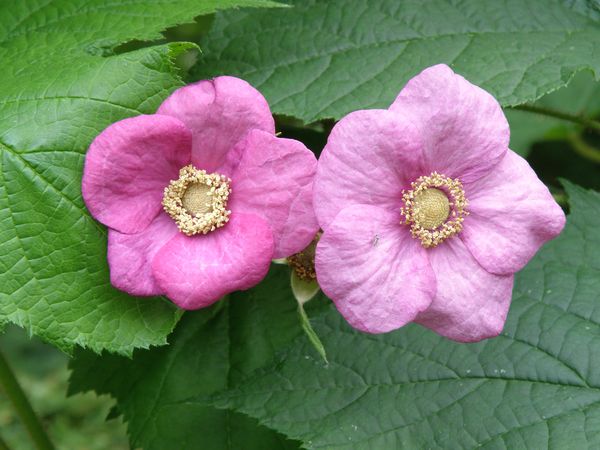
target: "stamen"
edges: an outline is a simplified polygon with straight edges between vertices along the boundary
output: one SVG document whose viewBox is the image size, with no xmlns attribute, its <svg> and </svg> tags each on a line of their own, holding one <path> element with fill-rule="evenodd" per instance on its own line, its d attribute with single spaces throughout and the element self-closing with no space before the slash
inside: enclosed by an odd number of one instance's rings
<svg viewBox="0 0 600 450">
<path fill-rule="evenodd" d="M 433 171 L 429 176 L 422 176 L 411 184 L 412 190 L 403 191 L 403 197 L 404 205 L 401 209 L 401 213 L 405 218 L 405 223 L 411 225 L 411 233 L 413 237 L 419 239 L 424 248 L 435 247 L 448 238 L 457 234 L 461 231 L 464 218 L 469 212 L 465 209 L 468 205 L 461 182 L 457 179 L 452 179 Z"/>
<path fill-rule="evenodd" d="M 231 191 L 229 178 L 215 173 L 207 174 L 205 170 L 198 170 L 191 164 L 180 169 L 179 179 L 171 181 L 165 189 L 162 203 L 165 211 L 173 218 L 181 232 L 189 236 L 197 234 L 205 234 L 223 226 L 228 222 L 231 211 L 226 209 L 228 198 Z"/>
<path fill-rule="evenodd" d="M 323 232 L 318 232 L 316 236 L 306 248 L 300 252 L 293 255 L 287 258 L 288 264 L 295 272 L 299 278 L 305 281 L 311 281 L 316 280 L 315 262 L 316 246 Z"/>
</svg>

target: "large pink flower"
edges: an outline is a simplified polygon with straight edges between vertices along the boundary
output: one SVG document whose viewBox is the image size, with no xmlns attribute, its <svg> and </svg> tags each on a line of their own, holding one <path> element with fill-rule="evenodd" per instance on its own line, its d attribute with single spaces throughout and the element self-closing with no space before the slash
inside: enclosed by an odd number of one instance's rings
<svg viewBox="0 0 600 450">
<path fill-rule="evenodd" d="M 497 101 L 485 91 L 473 85 L 443 64 L 428 68 L 409 82 L 388 110 L 362 110 L 349 114 L 334 127 L 319 162 L 314 191 L 314 204 L 319 223 L 324 232 L 316 251 L 316 269 L 319 284 L 352 326 L 370 333 L 387 332 L 414 321 L 454 340 L 470 342 L 498 335 L 502 330 L 510 304 L 514 273 L 520 270 L 544 243 L 559 234 L 565 223 L 565 215 L 524 159 L 508 149 L 510 129 Z"/>
<path fill-rule="evenodd" d="M 188 309 L 204 308 L 231 291 L 250 288 L 266 275 L 271 259 L 286 257 L 301 250 L 311 242 L 318 228 L 311 204 L 313 178 L 316 171 L 316 158 L 301 142 L 276 137 L 273 119 L 267 103 L 261 94 L 244 81 L 233 77 L 220 77 L 213 80 L 200 82 L 178 89 L 160 107 L 156 114 L 125 119 L 108 127 L 92 143 L 86 157 L 82 186 L 83 197 L 91 214 L 109 228 L 108 257 L 112 285 L 129 293 L 142 296 L 164 294 L 179 306 Z"/>
</svg>

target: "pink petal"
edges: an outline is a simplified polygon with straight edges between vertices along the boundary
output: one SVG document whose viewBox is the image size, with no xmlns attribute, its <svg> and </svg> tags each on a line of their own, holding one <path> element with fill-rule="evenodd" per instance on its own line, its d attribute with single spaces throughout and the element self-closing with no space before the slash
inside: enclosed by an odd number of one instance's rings
<svg viewBox="0 0 600 450">
<path fill-rule="evenodd" d="M 381 333 L 399 328 L 411 321 L 429 306 L 436 291 L 435 280 L 426 252 L 419 242 L 411 237 L 407 229 L 398 222 L 396 215 L 381 208 L 370 206 L 352 206 L 341 211 L 326 229 L 317 246 L 316 257 L 317 278 L 323 292 L 334 301 L 338 310 L 353 327 L 369 333 Z"/>
<path fill-rule="evenodd" d="M 527 162 L 514 152 L 509 151 L 501 162 L 494 168 L 490 174 L 474 183 L 465 186 L 468 200 L 470 215 L 465 219 L 464 228 L 460 236 L 477 261 L 489 272 L 500 274 L 509 274 L 521 270 L 544 243 L 558 235 L 564 227 L 566 218 L 561 208 L 554 200 L 547 188 L 538 178 Z"/>
<path fill-rule="evenodd" d="M 423 174 L 421 140 L 417 129 L 409 122 L 386 110 L 363 110 L 351 113 L 339 121 L 333 129 L 326 145 L 319 159 L 314 191 L 314 207 L 321 228 L 326 229 L 341 209 L 358 204 L 372 205 L 398 212 L 398 221 L 401 204 L 402 190 L 410 186 L 410 182 Z"/>
<path fill-rule="evenodd" d="M 263 96 L 249 84 L 243 80 L 233 77 L 223 76 L 210 80 L 202 81 L 180 88 L 167 98 L 159 108 L 158 113 L 173 116 L 184 122 L 193 133 L 192 163 L 197 167 L 212 172 L 216 171 L 224 162 L 227 154 L 244 136 L 249 130 L 258 129 L 275 134 L 274 121 L 267 103 Z"/>
<path fill-rule="evenodd" d="M 436 171 L 452 178 L 458 177 L 464 182 L 474 181 L 488 173 L 502 158 L 508 149 L 509 129 L 507 121 L 498 102 L 488 93 L 453 72 L 448 66 L 441 64 L 426 69 L 407 83 L 389 109 L 416 121 L 420 127 L 424 142 L 424 156 L 428 172 Z"/>
<path fill-rule="evenodd" d="M 245 212 L 261 216 L 269 222 L 275 242 L 274 258 L 287 257 L 304 249 L 313 239 L 319 228 L 312 206 L 312 187 L 317 164 L 314 154 L 301 143 L 295 140 L 278 138 L 271 134 L 258 130 L 252 130 L 231 154 L 242 155 L 233 162 L 236 166 L 232 174 L 232 192 L 228 206 L 234 213 Z"/>
<path fill-rule="evenodd" d="M 269 226 L 262 218 L 246 214 L 232 213 L 229 221 L 225 226 L 207 234 L 188 237 L 180 232 L 158 251 L 152 265 L 153 274 L 159 285 L 168 298 L 184 309 L 196 309 L 208 306 L 230 292 L 247 289 L 257 284 L 266 276 L 273 253 L 273 238 Z"/>
<path fill-rule="evenodd" d="M 110 277 L 112 285 L 132 295 L 147 296 L 164 294 L 162 290 L 158 285 L 152 273 L 152 261 L 159 250 L 172 238 L 179 232 L 175 223 L 165 212 L 158 214 L 152 223 L 142 232 L 135 234 L 124 234 L 109 228 L 108 243 L 108 261 L 110 269 Z"/>
<path fill-rule="evenodd" d="M 416 322 L 431 329 L 441 335 L 460 342 L 474 342 L 499 335 L 503 328 L 510 304 L 513 282 L 513 275 L 500 276 L 492 274 L 484 270 L 475 260 L 460 239 L 450 238 L 437 247 L 428 250 L 429 259 L 437 280 L 437 293 L 430 307 L 418 316 Z"/>
<path fill-rule="evenodd" d="M 177 179 L 180 167 L 190 163 L 191 134 L 182 122 L 174 118 L 156 115 L 142 115 L 117 122 L 105 129 L 92 143 L 87 153 L 83 172 L 82 189 L 83 198 L 91 214 L 98 220 L 109 227 L 125 233 L 136 233 L 143 230 L 151 223 L 162 207 L 161 202 L 164 189 L 172 179 Z"/>
</svg>

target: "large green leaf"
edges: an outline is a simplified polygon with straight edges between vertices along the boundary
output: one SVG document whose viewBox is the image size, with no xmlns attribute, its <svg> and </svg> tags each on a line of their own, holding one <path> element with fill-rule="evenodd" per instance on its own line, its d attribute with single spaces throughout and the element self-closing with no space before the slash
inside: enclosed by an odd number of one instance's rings
<svg viewBox="0 0 600 450">
<path fill-rule="evenodd" d="M 531 101 L 567 83 L 576 71 L 588 67 L 600 74 L 600 31 L 593 6 L 582 1 L 512 0 L 380 0 L 376 1 L 348 0 L 302 0 L 289 9 L 225 13 L 218 15 L 213 28 L 202 44 L 204 54 L 198 64 L 194 78 L 204 78 L 223 73 L 235 74 L 249 80 L 265 94 L 275 112 L 294 116 L 309 122 L 321 118 L 339 118 L 354 109 L 388 107 L 406 81 L 427 66 L 443 62 L 449 64 L 459 73 L 493 93 L 503 105 L 513 105 Z"/>
<path fill-rule="evenodd" d="M 186 314 L 169 340 L 170 346 L 135 352 L 132 360 L 116 355 L 99 356 L 90 352 L 79 351 L 71 364 L 73 372 L 70 382 L 72 392 L 91 390 L 112 395 L 117 401 L 117 409 L 126 419 L 132 446 L 146 449 L 211 450 L 261 450 L 298 448 L 297 444 L 261 426 L 254 420 L 237 413 L 217 409 L 209 405 L 207 401 L 188 401 L 189 397 L 199 396 L 204 397 L 237 383 L 250 373 L 272 359 L 274 353 L 302 332 L 293 297 L 289 285 L 288 267 L 274 266 L 265 281 L 250 291 L 237 293 L 209 309 Z"/>
<path fill-rule="evenodd" d="M 517 277 L 513 304 L 503 333 L 500 337 L 475 344 L 454 343 L 416 325 L 385 335 L 367 335 L 352 330 L 334 310 L 317 320 L 315 326 L 325 345 L 330 363 L 326 366 L 308 343 L 299 340 L 285 352 L 285 357 L 256 372 L 234 389 L 216 398 L 220 407 L 232 407 L 293 438 L 301 439 L 307 448 L 348 449 L 391 449 L 404 448 L 569 449 L 598 448 L 600 444 L 600 224 L 600 194 L 566 184 L 572 211 L 563 234 L 545 247 Z"/>
<path fill-rule="evenodd" d="M 110 287 L 106 261 L 106 232 L 86 211 L 80 195 L 81 168 L 87 146 L 100 131 L 111 123 L 129 116 L 152 112 L 171 91 L 182 84 L 172 59 L 193 44 L 162 45 L 116 55 L 112 50 L 116 44 L 133 39 L 157 39 L 165 27 L 223 7 L 238 5 L 255 6 L 269 4 L 260 0 L 180 0 L 175 8 L 172 1 L 159 0 L 143 5 L 138 1 L 80 0 L 3 0 L 0 7 L 0 177 L 0 323 L 9 321 L 22 326 L 68 352 L 77 344 L 93 349 L 129 353 L 136 347 L 164 344 L 180 313 L 164 299 L 133 299 Z"/>
</svg>

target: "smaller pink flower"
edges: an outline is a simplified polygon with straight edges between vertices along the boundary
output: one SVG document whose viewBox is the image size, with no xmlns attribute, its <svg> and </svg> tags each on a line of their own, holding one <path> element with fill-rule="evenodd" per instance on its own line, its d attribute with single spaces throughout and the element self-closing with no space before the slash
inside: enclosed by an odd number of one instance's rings
<svg viewBox="0 0 600 450">
<path fill-rule="evenodd" d="M 108 127 L 93 141 L 86 156 L 82 185 L 83 198 L 92 215 L 109 228 L 108 249 L 111 283 L 117 288 L 138 296 L 165 295 L 182 308 L 195 309 L 209 306 L 227 293 L 252 287 L 263 279 L 273 258 L 283 258 L 300 251 L 310 243 L 318 229 L 311 202 L 313 178 L 316 170 L 316 158 L 301 142 L 276 137 L 273 119 L 267 103 L 261 94 L 243 80 L 225 76 L 180 88 L 167 98 L 154 115 L 144 115 L 123 120 Z"/>
<path fill-rule="evenodd" d="M 316 271 L 320 286 L 353 327 L 371 333 L 387 332 L 414 321 L 456 341 L 471 342 L 498 335 L 503 328 L 511 298 L 514 273 L 522 269 L 544 243 L 559 234 L 565 223 L 564 213 L 524 159 L 508 149 L 509 128 L 500 106 L 493 97 L 443 65 L 428 68 L 409 81 L 388 110 L 363 110 L 349 114 L 334 127 L 319 161 L 314 191 L 314 203 L 318 221 L 324 232 L 316 250 Z"/>
</svg>

